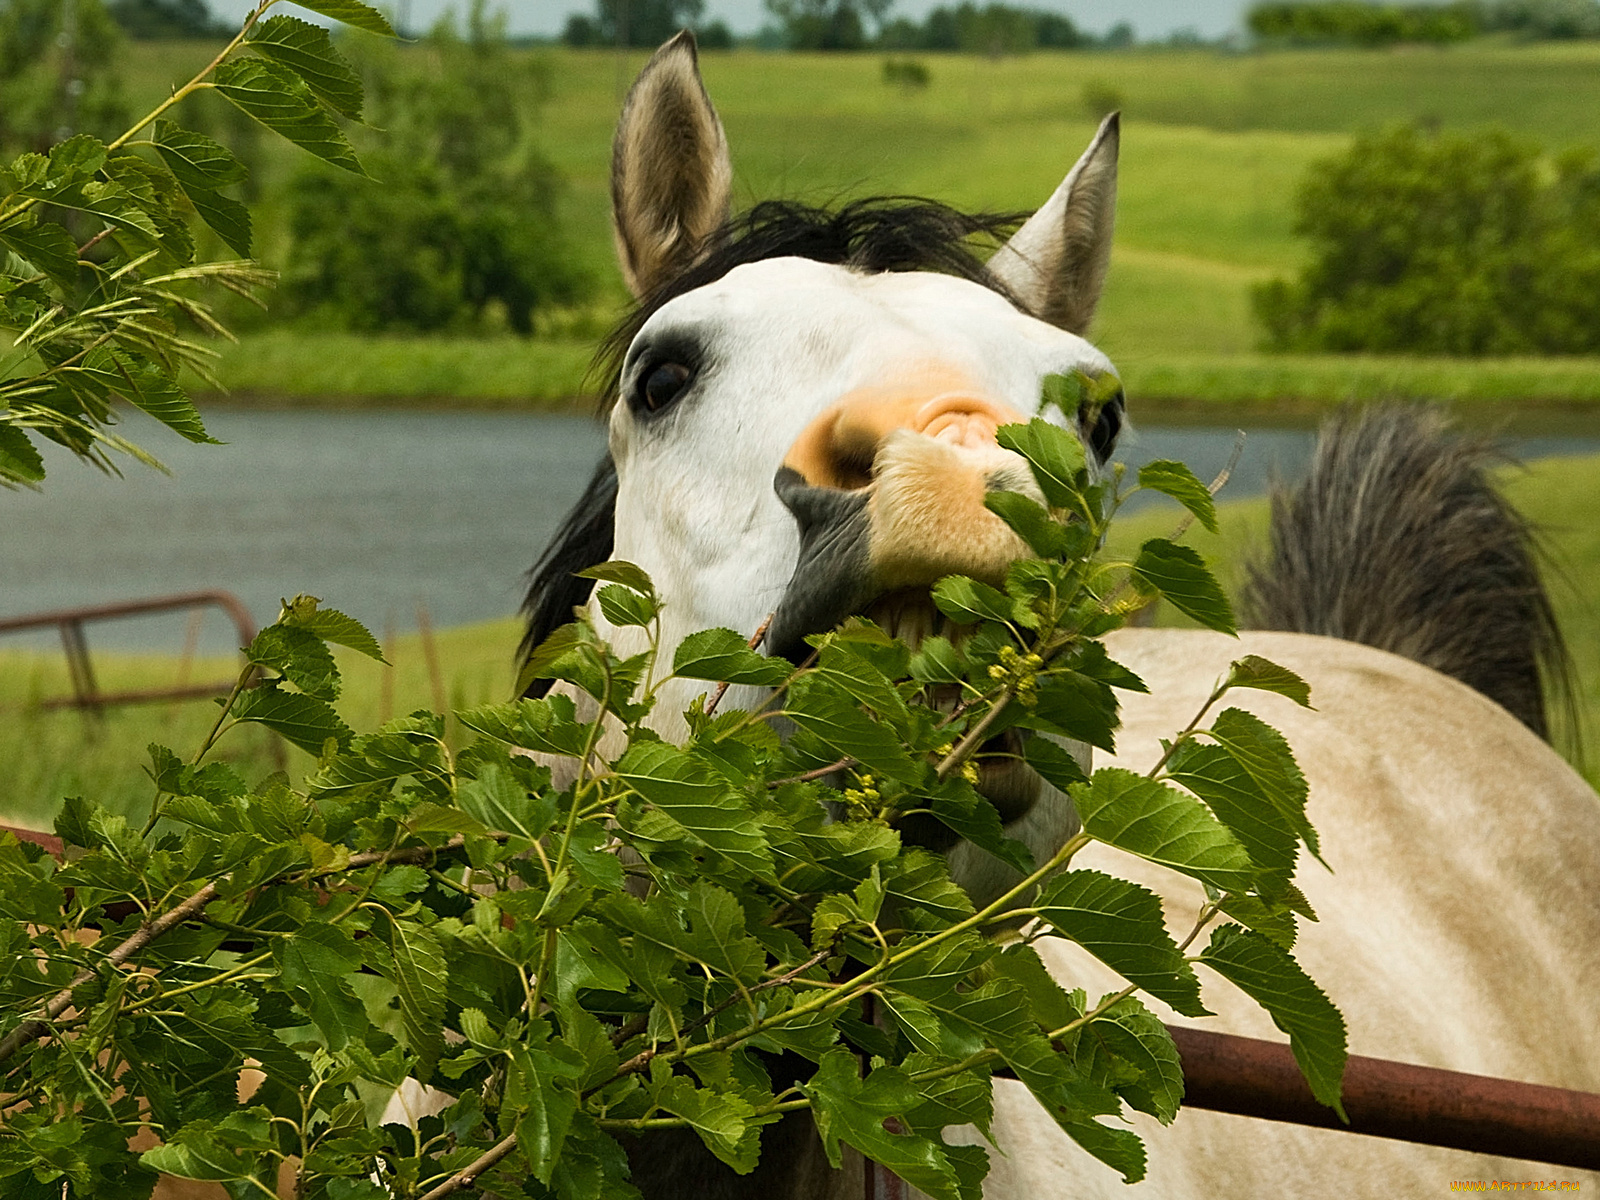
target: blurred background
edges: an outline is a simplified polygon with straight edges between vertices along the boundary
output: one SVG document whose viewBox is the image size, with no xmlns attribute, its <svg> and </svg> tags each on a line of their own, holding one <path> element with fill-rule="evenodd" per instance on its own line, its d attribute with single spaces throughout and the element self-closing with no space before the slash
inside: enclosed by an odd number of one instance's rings
<svg viewBox="0 0 1600 1200">
<path fill-rule="evenodd" d="M 231 589 L 264 624 L 283 597 L 307 591 L 369 623 L 391 649 L 392 669 L 353 665 L 347 717 L 357 729 L 410 707 L 502 699 L 509 689 L 522 577 L 603 451 L 588 360 L 627 302 L 610 243 L 607 185 L 611 133 L 624 90 L 655 45 L 685 25 L 698 31 L 704 76 L 729 132 L 739 205 L 778 195 L 823 204 L 876 193 L 921 194 L 972 209 L 1029 210 L 1049 194 L 1107 112 L 1125 114 L 1117 241 L 1108 291 L 1091 337 L 1119 364 L 1131 403 L 1128 461 L 1179 456 L 1209 478 L 1245 436 L 1222 535 L 1196 543 L 1231 576 L 1261 525 L 1266 487 L 1304 462 L 1318 413 L 1346 401 L 1403 396 L 1449 404 L 1467 425 L 1497 429 L 1531 466 L 1507 475 L 1513 498 L 1548 531 L 1561 611 L 1578 654 L 1587 724 L 1600 703 L 1600 1 L 1480 0 L 1444 4 L 1244 3 L 1233 0 L 1064 0 L 1016 5 L 904 0 L 401 1 L 391 12 L 403 44 L 341 30 L 336 43 L 364 79 L 369 124 L 348 128 L 372 179 L 353 183 L 257 128 L 213 94 L 185 100 L 180 121 L 227 144 L 247 165 L 256 257 L 282 276 L 267 308 L 222 306 L 240 342 L 218 344 L 224 393 L 196 386 L 209 427 L 227 445 L 192 447 L 134 416 L 126 430 L 172 469 L 112 479 L 54 456 L 43 493 L 0 494 L 0 617 L 204 587 Z M 218 53 L 249 6 L 234 0 L 0 0 L 0 156 L 43 147 L 77 130 L 113 135 Z M 85 787 L 146 797 L 146 780 L 109 781 L 151 738 L 182 745 L 212 718 L 205 703 L 59 713 L 41 707 L 68 688 L 67 666 L 48 631 L 0 641 L 0 801 L 45 820 L 63 795 Z M 131 686 L 224 673 L 237 636 L 225 621 L 170 614 L 95 625 L 89 634 L 102 684 Z M 1150 508 L 1124 522 L 1129 541 L 1174 518 Z M 271 748 L 244 740 L 233 753 L 263 763 Z"/>
</svg>

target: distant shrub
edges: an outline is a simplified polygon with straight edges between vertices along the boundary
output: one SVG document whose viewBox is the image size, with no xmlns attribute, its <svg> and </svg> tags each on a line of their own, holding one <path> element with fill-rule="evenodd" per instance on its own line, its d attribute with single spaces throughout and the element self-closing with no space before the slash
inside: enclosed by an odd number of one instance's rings
<svg viewBox="0 0 1600 1200">
<path fill-rule="evenodd" d="M 1123 95 L 1119 90 L 1102 80 L 1092 79 L 1085 84 L 1082 90 L 1082 103 L 1087 114 L 1098 121 L 1113 112 L 1121 110 L 1124 105 Z"/>
<path fill-rule="evenodd" d="M 941 6 L 932 10 L 921 25 L 904 17 L 883 26 L 878 43 L 883 49 L 904 50 L 962 51 L 997 56 L 1024 53 L 1035 48 L 1064 49 L 1079 48 L 1095 44 L 1094 38 L 1081 32 L 1066 15 L 996 2 L 981 7 L 968 1 L 954 7 Z"/>
<path fill-rule="evenodd" d="M 1252 33 L 1265 40 L 1304 44 L 1342 43 L 1373 46 L 1401 43 L 1447 43 L 1465 40 L 1479 33 L 1481 26 L 1479 6 L 1470 2 L 1445 5 L 1413 4 L 1406 5 L 1361 3 L 1356 0 L 1326 0 L 1319 2 L 1264 3 L 1253 6 L 1246 21 Z"/>
<path fill-rule="evenodd" d="M 123 129 L 128 118 L 116 70 L 123 35 L 100 0 L 0 0 L 0 152 L 9 155 L 25 150 L 39 152 L 74 133 L 91 133 L 108 140 Z"/>
<path fill-rule="evenodd" d="M 532 143 L 525 118 L 542 97 L 545 85 L 536 65 L 508 53 L 502 21 L 486 17 L 483 0 L 473 4 L 465 38 L 447 21 L 425 38 L 426 55 L 371 51 L 361 57 L 375 127 L 387 131 L 381 146 L 362 155 L 374 180 L 352 185 L 320 171 L 304 172 L 290 188 L 291 251 L 282 282 L 290 311 L 354 331 L 470 331 L 502 324 L 518 334 L 529 335 L 538 309 L 578 299 L 587 280 L 572 263 L 555 217 L 560 177 Z"/>
<path fill-rule="evenodd" d="M 138 40 L 199 39 L 231 38 L 237 30 L 236 24 L 216 20 L 203 0 L 112 0 L 108 7 L 111 16 L 131 38 Z"/>
<path fill-rule="evenodd" d="M 886 84 L 898 86 L 906 90 L 918 90 L 927 88 L 931 80 L 931 74 L 926 63 L 918 59 L 889 57 L 883 61 L 883 77 Z"/>
<path fill-rule="evenodd" d="M 697 27 L 696 35 L 699 47 L 704 50 L 723 50 L 732 49 L 735 44 L 734 35 L 725 21 L 718 19 Z"/>
<path fill-rule="evenodd" d="M 1509 31 L 1540 39 L 1571 39 L 1600 37 L 1600 0 L 1502 0 L 1482 6 L 1481 23 L 1486 30 Z"/>
<path fill-rule="evenodd" d="M 1600 166 L 1591 152 L 1571 152 L 1549 163 L 1536 147 L 1500 133 L 1431 137 L 1410 126 L 1360 138 L 1346 153 L 1313 166 L 1300 192 L 1296 230 L 1311 240 L 1312 258 L 1296 281 L 1277 280 L 1257 288 L 1253 301 L 1271 347 L 1282 350 L 1408 352 L 1454 355 L 1600 353 Z"/>
</svg>

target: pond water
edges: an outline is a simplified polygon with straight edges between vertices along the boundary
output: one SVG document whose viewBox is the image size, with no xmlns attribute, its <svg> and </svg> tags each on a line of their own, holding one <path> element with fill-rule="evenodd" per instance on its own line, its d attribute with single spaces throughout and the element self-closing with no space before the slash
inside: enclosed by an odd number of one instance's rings
<svg viewBox="0 0 1600 1200">
<path fill-rule="evenodd" d="M 120 481 L 79 465 L 63 452 L 46 453 L 49 475 L 43 493 L 0 493 L 0 616 L 204 588 L 224 588 L 239 594 L 259 623 L 272 619 L 283 596 L 308 591 L 379 629 L 414 630 L 421 608 L 440 627 L 511 615 L 520 601 L 523 575 L 584 485 L 605 444 L 602 427 L 586 417 L 536 414 L 213 410 L 207 424 L 226 446 L 191 446 L 142 421 L 127 432 L 170 465 L 171 477 L 127 461 Z M 1230 427 L 1146 427 L 1124 442 L 1123 455 L 1132 467 L 1153 458 L 1180 458 L 1208 480 L 1229 460 L 1238 433 Z M 1225 495 L 1236 498 L 1264 492 L 1275 472 L 1293 478 L 1310 454 L 1309 429 L 1252 429 Z M 169 615 L 95 625 L 89 635 L 95 647 L 177 650 L 185 639 L 185 616 Z M 1592 435 L 1512 439 L 1512 448 L 1527 457 L 1600 452 L 1599 432 Z M 200 644 L 202 652 L 227 652 L 234 641 L 223 620 L 210 617 Z M 27 643 L 7 637 L 0 648 Z"/>
</svg>

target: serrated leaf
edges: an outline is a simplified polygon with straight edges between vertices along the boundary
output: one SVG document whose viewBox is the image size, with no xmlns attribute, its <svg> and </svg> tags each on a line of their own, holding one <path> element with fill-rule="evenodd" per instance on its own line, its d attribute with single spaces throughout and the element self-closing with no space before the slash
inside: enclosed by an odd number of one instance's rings
<svg viewBox="0 0 1600 1200">
<path fill-rule="evenodd" d="M 496 764 L 487 764 L 475 779 L 460 785 L 457 801 L 461 809 L 489 829 L 523 838 L 531 843 L 544 835 L 555 819 L 557 810 L 554 796 L 548 793 L 532 796 L 505 770 Z"/>
<path fill-rule="evenodd" d="M 198 444 L 221 444 L 207 432 L 199 413 L 190 397 L 163 371 L 151 363 L 136 360 L 118 350 L 109 356 L 110 367 L 116 372 L 117 389 L 127 400 L 189 441 Z"/>
<path fill-rule="evenodd" d="M 393 957 L 394 982 L 398 991 L 400 1010 L 408 1047 L 418 1059 L 417 1076 L 419 1082 L 426 1082 L 444 1047 L 442 1028 L 449 976 L 448 965 L 437 939 L 429 929 L 415 922 L 391 919 L 389 947 Z"/>
<path fill-rule="evenodd" d="M 657 606 L 651 598 L 632 589 L 618 584 L 609 584 L 597 589 L 596 598 L 604 619 L 616 627 L 648 627 L 657 615 Z"/>
<path fill-rule="evenodd" d="M 288 68 L 266 59 L 242 58 L 225 62 L 214 72 L 215 88 L 242 110 L 276 132 L 333 165 L 359 175 L 366 175 L 351 146 L 330 115 L 319 105 L 307 84 Z"/>
<path fill-rule="evenodd" d="M 1124 1173 L 1124 1182 L 1137 1182 L 1144 1174 L 1144 1153 L 1141 1139 L 1129 1131 L 1109 1128 L 1092 1119 L 1096 1116 L 1119 1114 L 1122 1104 L 1112 1091 L 1079 1075 L 1064 1056 L 1040 1035 L 1031 1034 L 1007 1041 L 999 1047 L 1008 1066 L 1056 1123 L 1089 1153 Z"/>
<path fill-rule="evenodd" d="M 302 602 L 310 598 L 299 597 L 290 604 L 282 621 L 308 630 L 324 641 L 349 648 L 381 663 L 386 661 L 379 643 L 361 622 L 336 609 L 318 607 L 319 601 Z"/>
<path fill-rule="evenodd" d="M 1228 688 L 1241 687 L 1267 691 L 1288 697 L 1303 708 L 1311 709 L 1309 683 L 1292 671 L 1259 655 L 1248 655 L 1233 662 L 1226 683 Z"/>
<path fill-rule="evenodd" d="M 365 1028 L 366 1016 L 345 978 L 359 970 L 363 956 L 350 934 L 343 929 L 320 921 L 302 925 L 289 936 L 272 941 L 273 958 L 282 982 L 320 1030 L 330 1050 L 341 1051 L 352 1037 L 358 1037 Z"/>
<path fill-rule="evenodd" d="M 1138 476 L 1139 486 L 1163 493 L 1176 500 L 1192 513 L 1209 532 L 1216 533 L 1218 529 L 1214 500 L 1209 490 L 1184 463 L 1172 460 L 1156 460 L 1141 466 Z"/>
<path fill-rule="evenodd" d="M 1088 778 L 1077 758 L 1066 748 L 1046 737 L 1037 735 L 1027 739 L 1023 746 L 1023 755 L 1028 764 L 1049 784 L 1065 794 L 1074 784 L 1088 783 Z"/>
<path fill-rule="evenodd" d="M 997 431 L 997 441 L 1003 447 L 1022 455 L 1028 462 L 1033 475 L 1048 503 L 1055 508 L 1080 508 L 1083 502 L 1077 486 L 1078 473 L 1086 468 L 1086 457 L 1082 443 L 1075 434 L 1042 418 L 1035 418 L 1026 424 L 1002 425 Z"/>
<path fill-rule="evenodd" d="M 220 194 L 219 188 L 242 181 L 249 172 L 228 149 L 209 138 L 164 120 L 156 122 L 154 142 L 157 152 L 203 220 L 237 253 L 247 257 L 251 252 L 252 229 L 249 211 L 240 201 Z"/>
<path fill-rule="evenodd" d="M 1184 1079 L 1181 1059 L 1170 1033 L 1162 1022 L 1133 997 L 1126 997 L 1086 1026 L 1083 1038 L 1099 1038 L 1110 1052 L 1135 1068 L 1141 1077 L 1137 1084 L 1119 1085 L 1116 1090 L 1135 1108 L 1153 1116 L 1164 1125 L 1172 1122 L 1181 1104 L 1184 1093 Z"/>
<path fill-rule="evenodd" d="M 773 687 L 782 684 L 792 672 L 792 666 L 782 659 L 766 657 L 749 648 L 748 639 L 730 629 L 719 628 L 695 632 L 680 642 L 674 653 L 673 673 L 681 677 L 731 683 Z"/>
<path fill-rule="evenodd" d="M 351 119 L 360 120 L 364 91 L 361 81 L 351 64 L 337 51 L 326 28 L 293 17 L 280 15 L 268 18 L 255 26 L 246 42 L 252 49 L 291 69 L 305 81 L 313 93 L 342 115 Z"/>
<path fill-rule="evenodd" d="M 939 611 L 958 624 L 969 625 L 989 620 L 1005 623 L 1025 623 L 1032 616 L 1021 609 L 1017 602 L 996 588 L 963 576 L 949 576 L 937 581 L 932 590 L 932 598 Z"/>
<path fill-rule="evenodd" d="M 1298 835 L 1285 816 L 1267 799 L 1251 775 L 1226 747 L 1188 741 L 1181 744 L 1170 759 L 1167 770 L 1171 779 L 1199 796 L 1224 825 L 1233 831 L 1254 863 L 1264 871 L 1291 874 L 1297 859 Z"/>
<path fill-rule="evenodd" d="M 264 685 L 244 691 L 235 701 L 229 715 L 235 720 L 259 723 L 270 728 L 298 747 L 314 755 L 320 755 L 327 740 L 331 738 L 342 747 L 348 747 L 353 733 L 326 702 L 305 694 L 286 692 Z"/>
<path fill-rule="evenodd" d="M 1152 892 L 1133 883 L 1090 870 L 1076 870 L 1047 882 L 1034 906 L 1057 934 L 1076 942 L 1115 971 L 1186 1016 L 1207 1016 L 1193 970 L 1166 930 L 1160 899 Z"/>
<path fill-rule="evenodd" d="M 0 227 L 0 244 L 28 262 L 61 286 L 69 288 L 75 286 L 78 272 L 76 245 L 63 227 L 51 221 L 30 226 L 13 223 Z"/>
<path fill-rule="evenodd" d="M 931 636 L 923 639 L 909 666 L 910 675 L 919 682 L 926 684 L 961 683 L 965 678 L 965 670 L 960 656 L 950 641 L 942 636 Z"/>
<path fill-rule="evenodd" d="M 394 38 L 397 34 L 382 13 L 359 0 L 294 0 L 299 6 L 359 29 L 382 36 Z"/>
<path fill-rule="evenodd" d="M 1198 553 L 1191 548 L 1158 538 L 1144 542 L 1133 568 L 1134 581 L 1143 589 L 1160 595 L 1181 611 L 1208 628 L 1233 635 L 1237 633 L 1236 622 L 1228 599 Z"/>
<path fill-rule="evenodd" d="M 1307 783 L 1284 736 L 1253 714 L 1237 708 L 1228 708 L 1216 717 L 1208 734 L 1220 745 L 1226 748 L 1250 775 L 1266 798 L 1291 825 L 1313 854 L 1321 861 L 1317 834 L 1304 813 L 1309 791 Z"/>
<path fill-rule="evenodd" d="M 766 879 L 772 876 L 772 855 L 753 813 L 732 788 L 686 752 L 662 743 L 636 742 L 614 766 L 615 774 L 695 839 L 750 874 Z"/>
<path fill-rule="evenodd" d="M 879 1065 L 863 1081 L 855 1055 L 839 1048 L 824 1054 L 816 1074 L 799 1088 L 813 1103 L 814 1120 L 830 1162 L 837 1168 L 841 1163 L 841 1140 L 936 1200 L 961 1200 L 957 1177 L 941 1144 L 925 1136 L 892 1134 L 884 1125 L 886 1119 L 903 1115 L 917 1106 L 920 1097 L 903 1070 Z"/>
<path fill-rule="evenodd" d="M 1105 768 L 1095 772 L 1089 786 L 1077 785 L 1071 790 L 1086 832 L 1100 841 L 1212 884 L 1222 891 L 1247 891 L 1254 879 L 1254 867 L 1240 842 L 1200 802 L 1171 788 L 1120 768 Z"/>
<path fill-rule="evenodd" d="M 1042 558 L 1055 559 L 1064 556 L 1069 537 L 1063 527 L 1050 516 L 1049 512 L 1030 497 L 1011 491 L 988 491 L 983 499 L 985 507 L 998 516 Z"/>
<path fill-rule="evenodd" d="M 1034 1022 L 1048 1031 L 1055 1031 L 1083 1017 L 1085 1011 L 1082 991 L 1068 992 L 1053 978 L 1032 946 L 1019 944 L 1009 947 L 993 961 L 993 968 L 999 976 L 1012 982 L 1027 999 L 1030 1015 Z"/>
<path fill-rule="evenodd" d="M 838 684 L 812 671 L 799 676 L 790 686 L 784 709 L 792 721 L 843 758 L 854 758 L 871 770 L 909 785 L 918 784 L 925 768 L 912 760 L 898 734 L 889 726 L 866 715 Z"/>
<path fill-rule="evenodd" d="M 747 1174 L 755 1168 L 760 1149 L 758 1130 L 753 1107 L 744 1099 L 736 1094 L 694 1087 L 690 1079 L 676 1075 L 654 1092 L 654 1101 L 663 1109 L 685 1119 L 707 1148 L 719 1159 L 740 1174 Z"/>
<path fill-rule="evenodd" d="M 42 457 L 27 435 L 23 430 L 7 424 L 0 424 L 0 480 L 16 483 L 32 484 L 42 481 L 46 474 Z"/>
<path fill-rule="evenodd" d="M 652 598 L 656 596 L 652 581 L 648 573 L 633 563 L 623 560 L 611 560 L 574 573 L 575 577 L 594 580 L 600 582 L 618 584 Z"/>
<path fill-rule="evenodd" d="M 1289 1035 L 1291 1049 L 1314 1096 L 1349 1123 L 1341 1102 L 1341 1082 L 1348 1054 L 1344 1018 L 1327 997 L 1283 948 L 1256 932 L 1231 924 L 1217 928 L 1200 960 L 1246 992 L 1266 1010 L 1277 1027 Z"/>
<path fill-rule="evenodd" d="M 279 624 L 262 629 L 246 650 L 248 660 L 277 670 L 306 694 L 330 701 L 338 697 L 340 690 L 340 676 L 331 654 L 322 640 L 304 628 Z"/>
</svg>

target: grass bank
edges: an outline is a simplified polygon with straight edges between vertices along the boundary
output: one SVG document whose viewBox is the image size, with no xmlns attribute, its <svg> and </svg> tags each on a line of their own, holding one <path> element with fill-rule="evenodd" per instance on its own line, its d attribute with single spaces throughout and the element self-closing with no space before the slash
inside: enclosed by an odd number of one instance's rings
<svg viewBox="0 0 1600 1200">
<path fill-rule="evenodd" d="M 1131 347 L 1117 357 L 1137 420 L 1232 418 L 1249 415 L 1305 417 L 1344 402 L 1402 397 L 1448 401 L 1485 414 L 1507 408 L 1600 412 L 1600 359 L 1499 359 L 1481 360 L 1227 354 L 1152 354 Z M 244 405 L 355 407 L 426 405 L 430 407 L 564 409 L 592 404 L 587 373 L 593 342 L 504 339 L 472 340 L 359 336 L 279 330 L 256 335 L 224 350 L 218 371 L 232 395 L 208 399 Z"/>
<path fill-rule="evenodd" d="M 188 755 L 199 745 L 216 714 L 209 703 L 164 704 L 114 710 L 99 718 L 68 711 L 43 711 L 38 702 L 70 690 L 60 655 L 0 651 L 0 822 L 47 827 L 64 797 L 84 794 L 127 814 L 147 813 L 151 786 L 140 770 L 147 744 L 155 740 Z M 1555 565 L 1553 584 L 1558 613 L 1574 655 L 1589 777 L 1600 785 L 1600 532 L 1590 515 L 1600 510 L 1600 457 L 1542 460 L 1507 477 L 1508 491 L 1519 508 L 1546 531 Z M 347 652 L 338 652 L 346 686 L 337 706 L 353 729 L 369 730 L 390 716 L 420 709 L 457 708 L 498 700 L 509 694 L 518 628 L 510 619 L 439 632 L 431 654 L 419 635 L 397 638 L 388 649 L 389 669 Z M 1236 589 L 1249 548 L 1261 541 L 1266 505 L 1257 499 L 1222 504 L 1219 536 L 1193 528 L 1187 538 L 1216 566 L 1225 583 Z M 183 663 L 177 657 L 105 654 L 94 660 L 103 687 L 153 687 L 176 681 L 228 677 L 236 667 L 227 659 Z M 259 729 L 240 728 L 223 740 L 218 754 L 254 780 L 277 768 L 271 742 Z M 1168 534 L 1179 516 L 1176 508 L 1153 508 L 1119 521 L 1112 532 L 1116 549 L 1131 550 L 1145 537 Z M 309 757 L 291 748 L 282 752 L 291 774 L 298 776 L 312 764 Z M 1157 620 L 1179 624 L 1177 614 L 1164 609 Z"/>
</svg>

